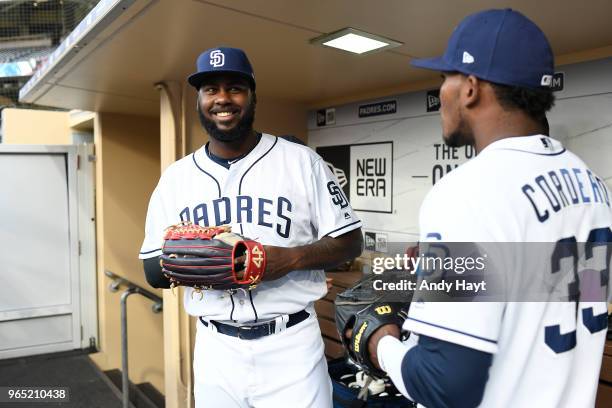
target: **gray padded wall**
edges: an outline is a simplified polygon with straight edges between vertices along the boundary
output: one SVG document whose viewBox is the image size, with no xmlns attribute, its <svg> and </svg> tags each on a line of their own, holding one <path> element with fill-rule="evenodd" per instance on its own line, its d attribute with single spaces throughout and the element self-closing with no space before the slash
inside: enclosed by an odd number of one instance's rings
<svg viewBox="0 0 612 408">
<path fill-rule="evenodd" d="M 364 222 L 364 230 L 387 234 L 388 241 L 415 241 L 418 236 L 418 211 L 424 197 L 437 178 L 448 169 L 465 162 L 472 154 L 471 149 L 460 148 L 442 155 L 440 118 L 438 112 L 427 112 L 427 91 L 420 91 L 333 107 L 335 117 L 328 115 L 328 125 L 317 126 L 317 111 L 308 112 L 308 134 L 309 146 L 315 149 L 323 146 L 346 145 L 393 141 L 393 187 L 392 191 L 393 213 L 357 212 Z M 552 137 L 562 140 L 568 148 L 577 154 L 611 186 L 612 182 L 612 57 L 601 60 L 558 67 L 557 72 L 562 72 L 564 76 L 563 90 L 556 92 L 557 103 L 549 115 Z M 360 118 L 358 114 L 360 106 L 387 101 L 396 101 L 396 112 Z"/>
</svg>

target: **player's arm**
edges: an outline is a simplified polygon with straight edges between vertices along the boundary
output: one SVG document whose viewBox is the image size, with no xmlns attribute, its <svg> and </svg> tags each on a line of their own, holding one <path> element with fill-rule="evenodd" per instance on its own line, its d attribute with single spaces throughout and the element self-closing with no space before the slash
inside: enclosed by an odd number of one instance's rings
<svg viewBox="0 0 612 408">
<path fill-rule="evenodd" d="M 309 201 L 308 206 L 310 213 L 311 226 L 317 233 L 318 240 L 309 244 L 290 248 L 271 246 L 266 246 L 267 264 L 263 280 L 272 280 L 277 279 L 294 270 L 327 269 L 353 259 L 361 254 L 363 247 L 363 239 L 361 229 L 361 222 L 353 211 L 339 184 L 337 179 L 322 159 L 313 152 L 310 177 L 305 179 L 307 191 L 309 192 Z"/>
<path fill-rule="evenodd" d="M 325 269 L 331 268 L 353 259 L 361 254 L 363 247 L 363 240 L 361 228 L 357 228 L 337 237 L 326 236 L 311 244 L 289 248 L 273 246 L 265 246 L 267 261 L 267 265 L 263 280 L 273 280 L 281 277 L 294 270 Z"/>
<path fill-rule="evenodd" d="M 492 354 L 435 338 L 421 335 L 416 345 L 409 346 L 401 342 L 397 338 L 387 334 L 378 343 L 376 347 L 379 363 L 382 369 L 387 372 L 395 385 L 404 396 L 425 406 L 432 407 L 475 407 L 481 402 L 488 377 L 488 371 L 492 361 Z"/>
<path fill-rule="evenodd" d="M 336 238 L 326 237 L 312 244 L 290 248 L 271 246 L 265 246 L 267 265 L 264 276 L 264 280 L 272 280 L 277 279 L 294 270 L 315 269 L 325 269 L 330 268 L 357 257 L 362 252 L 362 230 L 358 228 Z M 163 274 L 160 264 L 160 256 L 142 260 L 147 282 L 154 288 L 170 288 L 170 280 Z"/>
<path fill-rule="evenodd" d="M 162 189 L 169 184 L 163 182 L 163 174 L 162 178 L 152 194 L 148 207 L 145 225 L 145 237 L 138 257 L 143 261 L 143 267 L 147 281 L 153 288 L 170 288 L 170 284 L 169 280 L 162 272 L 160 262 L 161 247 L 160 244 L 162 240 L 164 230 L 174 222 L 178 222 L 169 217 L 164 202 L 164 197 L 172 197 L 175 195 Z"/>
<path fill-rule="evenodd" d="M 170 282 L 168 278 L 163 274 L 160 264 L 160 256 L 156 256 L 151 258 L 145 259 L 143 261 L 143 265 L 146 279 L 149 284 L 150 285 L 155 288 L 170 288 Z"/>
</svg>

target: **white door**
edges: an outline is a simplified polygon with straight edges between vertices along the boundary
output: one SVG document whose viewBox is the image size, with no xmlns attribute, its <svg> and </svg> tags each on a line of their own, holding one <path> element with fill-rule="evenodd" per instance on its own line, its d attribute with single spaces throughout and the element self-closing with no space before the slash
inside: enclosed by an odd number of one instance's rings
<svg viewBox="0 0 612 408">
<path fill-rule="evenodd" d="M 82 306 L 81 279 L 79 271 L 79 213 L 77 173 L 78 152 L 76 146 L 22 146 L 0 145 L 0 359 L 81 348 L 83 344 L 81 324 Z M 87 276 L 84 283 L 96 278 Z M 95 286 L 91 298 L 95 301 Z"/>
</svg>

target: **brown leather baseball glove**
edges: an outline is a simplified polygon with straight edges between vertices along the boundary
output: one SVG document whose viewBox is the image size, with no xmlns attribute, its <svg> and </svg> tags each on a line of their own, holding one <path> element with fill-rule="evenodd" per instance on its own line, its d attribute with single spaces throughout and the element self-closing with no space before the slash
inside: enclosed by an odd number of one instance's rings
<svg viewBox="0 0 612 408">
<path fill-rule="evenodd" d="M 186 286 L 193 287 L 197 290 L 218 289 L 218 290 L 253 289 L 262 279 L 266 266 L 266 255 L 262 244 L 231 232 L 231 227 L 227 226 L 213 227 L 202 227 L 189 222 L 184 222 L 166 228 L 160 263 L 164 274 L 169 278 L 172 286 Z"/>
</svg>

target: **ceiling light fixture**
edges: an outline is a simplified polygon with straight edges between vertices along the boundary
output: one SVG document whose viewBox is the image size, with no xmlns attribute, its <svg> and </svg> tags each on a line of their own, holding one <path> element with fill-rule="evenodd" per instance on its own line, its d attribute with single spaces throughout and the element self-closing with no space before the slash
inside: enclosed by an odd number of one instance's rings
<svg viewBox="0 0 612 408">
<path fill-rule="evenodd" d="M 402 43 L 377 35 L 348 27 L 346 28 L 311 39 L 310 43 L 338 49 L 352 53 L 362 55 L 389 49 L 397 47 L 402 45 Z"/>
</svg>

